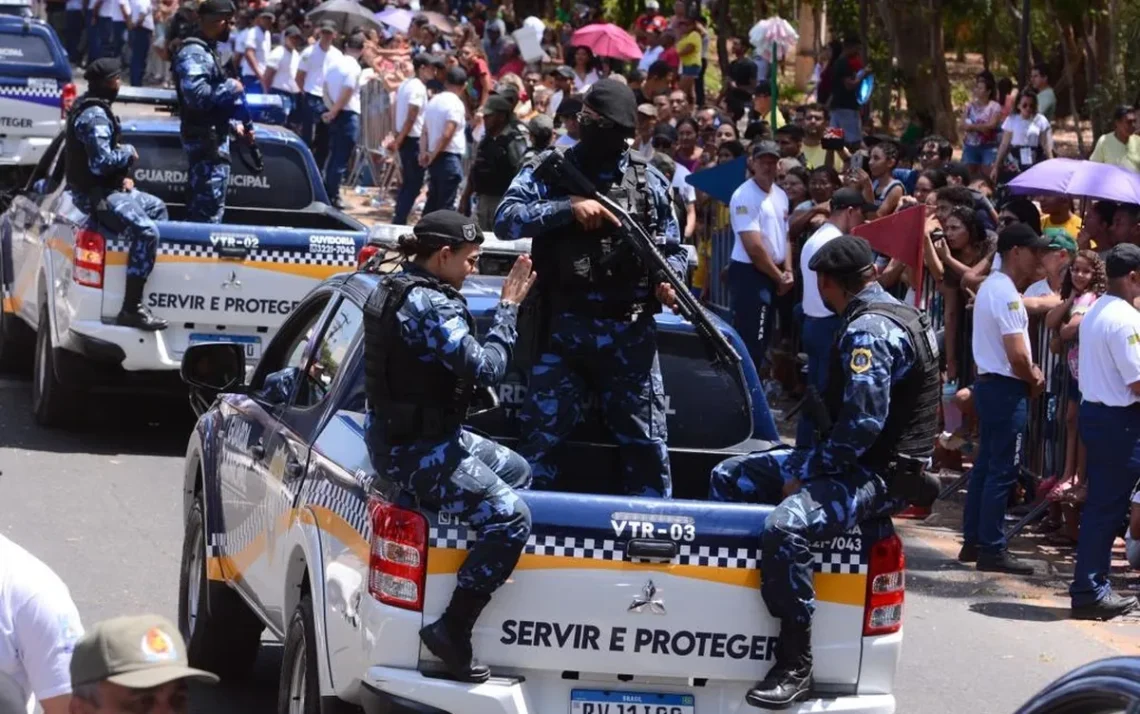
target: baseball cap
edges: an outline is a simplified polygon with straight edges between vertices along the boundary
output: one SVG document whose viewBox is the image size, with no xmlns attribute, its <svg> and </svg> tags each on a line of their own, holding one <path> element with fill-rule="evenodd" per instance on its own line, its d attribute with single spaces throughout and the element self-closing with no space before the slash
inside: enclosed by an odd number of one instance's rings
<svg viewBox="0 0 1140 714">
<path fill-rule="evenodd" d="M 466 72 L 460 67 L 452 67 L 446 72 L 445 79 L 446 84 L 454 86 L 461 86 L 466 84 L 468 77 Z"/>
<path fill-rule="evenodd" d="M 573 79 L 575 75 L 573 70 L 569 67 L 565 65 L 561 65 L 554 70 L 554 74 L 566 79 Z"/>
<path fill-rule="evenodd" d="M 319 32 L 326 32 L 337 33 L 337 25 L 334 21 L 330 20 L 324 20 L 319 23 L 318 28 Z"/>
<path fill-rule="evenodd" d="M 177 629 L 166 618 L 156 615 L 140 615 L 114 618 L 97 623 L 77 643 L 72 654 L 70 672 L 72 686 L 108 681 L 114 684 L 133 689 L 148 689 L 178 680 L 186 679 L 213 684 L 218 682 L 218 677 L 211 673 L 189 667 L 185 645 Z"/>
<path fill-rule="evenodd" d="M 583 105 L 581 100 L 573 97 L 566 97 L 559 105 L 555 113 L 558 117 L 575 117 L 582 109 Z"/>
<path fill-rule="evenodd" d="M 857 189 L 845 187 L 837 190 L 833 193 L 830 202 L 831 210 L 849 208 L 860 208 L 864 213 L 878 210 L 874 204 L 866 201 L 862 192 Z"/>
<path fill-rule="evenodd" d="M 1049 240 L 1039 235 L 1029 226 L 1023 223 L 1014 223 L 999 231 L 997 249 L 999 253 L 1003 253 L 1015 247 L 1042 248 L 1048 247 Z"/>
<path fill-rule="evenodd" d="M 198 5 L 197 12 L 199 16 L 235 14 L 236 10 L 232 0 L 205 0 Z"/>
<path fill-rule="evenodd" d="M 651 143 L 656 143 L 658 139 L 665 139 L 671 144 L 676 143 L 677 139 L 677 133 L 675 128 L 671 125 L 667 123 L 661 123 L 654 127 L 653 133 L 651 139 Z"/>
<path fill-rule="evenodd" d="M 510 114 L 513 110 L 512 102 L 504 96 L 496 94 L 490 94 L 480 112 L 483 115 L 493 114 L 497 113 Z"/>
<path fill-rule="evenodd" d="M 809 269 L 818 273 L 841 276 L 860 272 L 874 264 L 874 254 L 869 244 L 864 239 L 850 235 L 841 235 L 829 241 L 817 250 L 809 262 Z"/>
<path fill-rule="evenodd" d="M 1064 250 L 1071 254 L 1077 253 L 1077 245 L 1074 239 L 1064 227 L 1054 226 L 1045 229 L 1043 232 L 1045 237 L 1048 242 L 1047 250 Z"/>
<path fill-rule="evenodd" d="M 1122 243 L 1114 246 L 1105 257 L 1105 264 L 1106 276 L 1111 279 L 1123 277 L 1136 270 L 1140 270 L 1140 247 L 1130 243 Z"/>
<path fill-rule="evenodd" d="M 260 11 L 257 16 L 260 18 L 265 17 L 271 19 L 275 19 L 275 13 L 270 9 L 267 8 Z"/>
<path fill-rule="evenodd" d="M 637 106 L 637 112 L 639 114 L 655 118 L 657 117 L 657 111 L 655 105 L 648 103 L 643 103 Z"/>
<path fill-rule="evenodd" d="M 780 152 L 778 144 L 772 141 L 766 140 L 754 142 L 751 148 L 750 157 L 755 158 L 768 155 L 780 158 Z"/>
</svg>

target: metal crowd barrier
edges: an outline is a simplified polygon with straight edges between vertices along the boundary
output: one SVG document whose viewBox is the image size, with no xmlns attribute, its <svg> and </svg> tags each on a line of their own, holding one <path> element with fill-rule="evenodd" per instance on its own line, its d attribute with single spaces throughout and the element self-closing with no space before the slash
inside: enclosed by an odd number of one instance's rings
<svg viewBox="0 0 1140 714">
<path fill-rule="evenodd" d="M 358 185 L 365 165 L 369 165 L 374 185 L 378 188 L 381 199 L 385 197 L 389 188 L 400 179 L 398 157 L 390 154 L 383 146 L 384 138 L 394 131 L 394 110 L 390 95 L 380 77 L 375 77 L 361 87 L 361 121 L 360 136 L 355 150 L 346 184 L 352 187 Z"/>
</svg>

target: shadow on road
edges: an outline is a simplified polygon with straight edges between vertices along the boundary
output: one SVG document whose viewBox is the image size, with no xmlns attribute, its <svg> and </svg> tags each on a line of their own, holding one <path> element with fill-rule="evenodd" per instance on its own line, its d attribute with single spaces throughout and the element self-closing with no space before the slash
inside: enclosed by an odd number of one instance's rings
<svg viewBox="0 0 1140 714">
<path fill-rule="evenodd" d="M 263 643 L 254 669 L 249 679 L 244 682 L 214 686 L 192 685 L 190 701 L 190 714 L 275 714 L 283 647 L 278 643 Z"/>
<path fill-rule="evenodd" d="M 978 614 L 1002 619 L 1032 622 L 1054 622 L 1068 619 L 1070 611 L 1064 607 L 1053 607 L 1042 605 L 1011 602 L 980 602 L 970 604 L 970 610 Z"/>
</svg>

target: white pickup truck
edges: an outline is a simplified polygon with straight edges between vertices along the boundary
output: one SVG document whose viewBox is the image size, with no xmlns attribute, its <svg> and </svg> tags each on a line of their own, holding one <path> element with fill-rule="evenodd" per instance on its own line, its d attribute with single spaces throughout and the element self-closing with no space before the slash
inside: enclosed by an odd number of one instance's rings
<svg viewBox="0 0 1140 714">
<path fill-rule="evenodd" d="M 363 708 L 369 714 L 739 714 L 752 711 L 743 696 L 771 665 L 779 629 L 758 593 L 760 535 L 770 507 L 706 502 L 709 468 L 726 456 L 771 445 L 754 439 L 756 413 L 745 391 L 710 367 L 693 328 L 672 315 L 658 315 L 664 386 L 670 397 L 669 427 L 676 500 L 608 496 L 619 479 L 613 440 L 586 419 L 561 455 L 564 473 L 575 473 L 581 493 L 522 492 L 533 516 L 533 533 L 518 566 L 477 622 L 473 640 L 476 654 L 496 675 L 481 685 L 459 683 L 442 676 L 417 636 L 421 627 L 441 616 L 473 535 L 465 525 L 425 509 L 371 468 L 363 435 L 364 403 L 362 307 L 379 277 L 361 272 L 328 279 L 301 302 L 270 344 L 247 382 L 241 353 L 224 344 L 194 346 L 184 356 L 183 371 L 201 411 L 185 460 L 185 531 L 178 616 L 192 663 L 238 682 L 254 662 L 264 628 L 285 642 L 278 712 L 306 714 Z M 887 518 L 813 545 L 818 596 L 814 630 L 815 693 L 791 711 L 890 714 L 896 708 L 892 690 L 902 640 L 903 546 Z M 498 298 L 500 278 L 470 278 L 464 290 L 472 313 L 485 330 Z M 508 444 L 518 429 L 514 418 L 497 409 L 470 418 L 470 425 Z M 760 387 L 754 368 L 745 361 L 741 383 Z M 744 354 L 740 338 L 721 322 L 726 337 Z"/>
</svg>

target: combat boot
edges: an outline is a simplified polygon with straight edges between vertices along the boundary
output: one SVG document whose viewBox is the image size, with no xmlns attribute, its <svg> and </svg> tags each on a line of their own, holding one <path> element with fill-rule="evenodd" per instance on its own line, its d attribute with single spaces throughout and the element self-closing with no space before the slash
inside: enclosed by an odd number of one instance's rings
<svg viewBox="0 0 1140 714">
<path fill-rule="evenodd" d="M 812 687 L 812 662 L 810 625 L 803 626 L 786 623 L 782 626 L 776 649 L 776 662 L 763 680 L 746 694 L 746 702 L 754 707 L 772 709 L 784 709 L 808 697 Z"/>
<path fill-rule="evenodd" d="M 120 312 L 117 316 L 115 321 L 117 325 L 132 327 L 144 331 L 157 331 L 167 329 L 168 321 L 155 317 L 142 303 L 142 297 L 146 279 L 135 276 L 127 276 L 126 281 L 124 300 Z"/>
<path fill-rule="evenodd" d="M 490 595 L 463 588 L 456 588 L 447 608 L 439 620 L 420 630 L 420 638 L 424 645 L 443 662 L 449 673 L 456 679 L 463 682 L 482 683 L 490 678 L 490 669 L 474 660 L 471 638 L 474 624 L 490 600 Z"/>
</svg>

